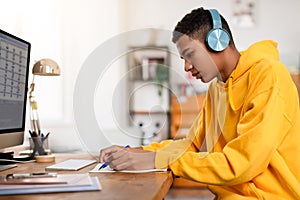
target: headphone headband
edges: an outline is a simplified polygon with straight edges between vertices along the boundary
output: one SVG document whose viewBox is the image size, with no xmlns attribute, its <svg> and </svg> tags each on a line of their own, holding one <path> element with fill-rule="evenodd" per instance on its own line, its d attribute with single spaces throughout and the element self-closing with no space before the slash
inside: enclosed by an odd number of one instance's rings
<svg viewBox="0 0 300 200">
<path fill-rule="evenodd" d="M 222 25 L 221 18 L 217 10 L 213 9 L 210 9 L 209 11 L 212 17 L 213 23 L 213 29 L 222 28 Z"/>
</svg>

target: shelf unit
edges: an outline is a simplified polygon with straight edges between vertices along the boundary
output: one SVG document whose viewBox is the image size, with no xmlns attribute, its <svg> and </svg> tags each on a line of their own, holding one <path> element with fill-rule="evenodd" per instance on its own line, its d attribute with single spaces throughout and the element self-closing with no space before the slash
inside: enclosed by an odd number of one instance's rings
<svg viewBox="0 0 300 200">
<path fill-rule="evenodd" d="M 199 94 L 191 96 L 178 97 L 174 95 L 171 96 L 171 138 L 176 139 L 184 138 L 187 134 L 189 129 L 196 118 L 200 112 L 201 108 L 202 109 L 205 97 L 205 94 Z"/>
<path fill-rule="evenodd" d="M 154 141 L 160 141 L 170 137 L 170 95 L 169 76 L 170 78 L 169 69 L 169 54 L 168 47 L 162 46 L 140 46 L 136 47 L 130 47 L 128 55 L 128 87 L 127 94 L 128 92 L 129 120 L 129 125 L 138 127 L 141 133 L 141 144 L 146 145 Z"/>
</svg>

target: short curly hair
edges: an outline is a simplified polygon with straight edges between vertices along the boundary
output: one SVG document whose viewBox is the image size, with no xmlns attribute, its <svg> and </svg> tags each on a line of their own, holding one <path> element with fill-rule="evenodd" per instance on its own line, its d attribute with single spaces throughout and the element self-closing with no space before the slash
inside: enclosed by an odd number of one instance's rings
<svg viewBox="0 0 300 200">
<path fill-rule="evenodd" d="M 208 32 L 212 29 L 212 24 L 213 24 L 211 15 L 209 11 L 210 10 L 205 9 L 201 7 L 191 11 L 190 13 L 184 16 L 182 20 L 178 22 L 173 32 L 173 35 L 172 42 L 175 43 L 178 41 L 181 36 L 185 34 L 194 39 L 197 39 L 202 42 L 205 43 L 206 36 Z M 228 25 L 228 24 L 221 14 L 222 28 L 226 30 L 229 34 L 231 39 L 229 43 L 233 43 L 232 36 L 232 34 Z"/>
</svg>

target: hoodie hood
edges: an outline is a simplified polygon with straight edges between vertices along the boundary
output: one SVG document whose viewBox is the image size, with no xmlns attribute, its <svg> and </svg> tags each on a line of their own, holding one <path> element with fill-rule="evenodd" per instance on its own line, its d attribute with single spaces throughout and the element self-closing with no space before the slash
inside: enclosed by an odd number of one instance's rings
<svg viewBox="0 0 300 200">
<path fill-rule="evenodd" d="M 255 64 L 265 59 L 272 60 L 279 60 L 279 53 L 277 49 L 277 43 L 273 41 L 269 40 L 264 40 L 266 41 L 262 41 L 252 44 L 247 50 L 243 51 L 240 52 L 241 56 L 236 68 L 233 72 L 231 76 L 233 77 L 233 82 L 235 81 L 234 80 L 241 76 Z"/>
<path fill-rule="evenodd" d="M 247 50 L 243 51 L 240 52 L 241 56 L 236 68 L 232 73 L 230 77 L 227 81 L 228 87 L 228 96 L 229 102 L 231 106 L 234 111 L 238 110 L 241 107 L 236 107 L 233 101 L 233 97 L 232 90 L 233 84 L 249 70 L 252 69 L 250 68 L 263 60 L 279 60 L 279 53 L 277 49 L 277 43 L 273 41 L 269 40 L 264 40 L 266 41 L 262 41 L 252 44 Z M 244 104 L 239 104 L 242 105 Z"/>
</svg>

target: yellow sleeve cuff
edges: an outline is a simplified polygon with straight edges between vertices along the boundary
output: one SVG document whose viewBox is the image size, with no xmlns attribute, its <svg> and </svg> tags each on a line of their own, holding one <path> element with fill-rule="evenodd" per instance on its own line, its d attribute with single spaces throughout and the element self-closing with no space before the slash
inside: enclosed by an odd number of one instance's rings
<svg viewBox="0 0 300 200">
<path fill-rule="evenodd" d="M 169 144 L 173 142 L 173 140 L 165 140 L 159 143 L 157 142 L 154 142 L 147 146 L 142 146 L 143 150 L 146 150 L 155 152 L 163 148 Z"/>
<path fill-rule="evenodd" d="M 156 151 L 155 163 L 155 167 L 158 168 L 169 168 L 169 166 L 173 163 L 177 161 L 177 159 L 181 157 L 186 151 L 190 149 L 192 141 L 188 139 L 184 139 L 182 140 L 177 140 L 172 142 L 160 149 L 161 150 Z"/>
</svg>

